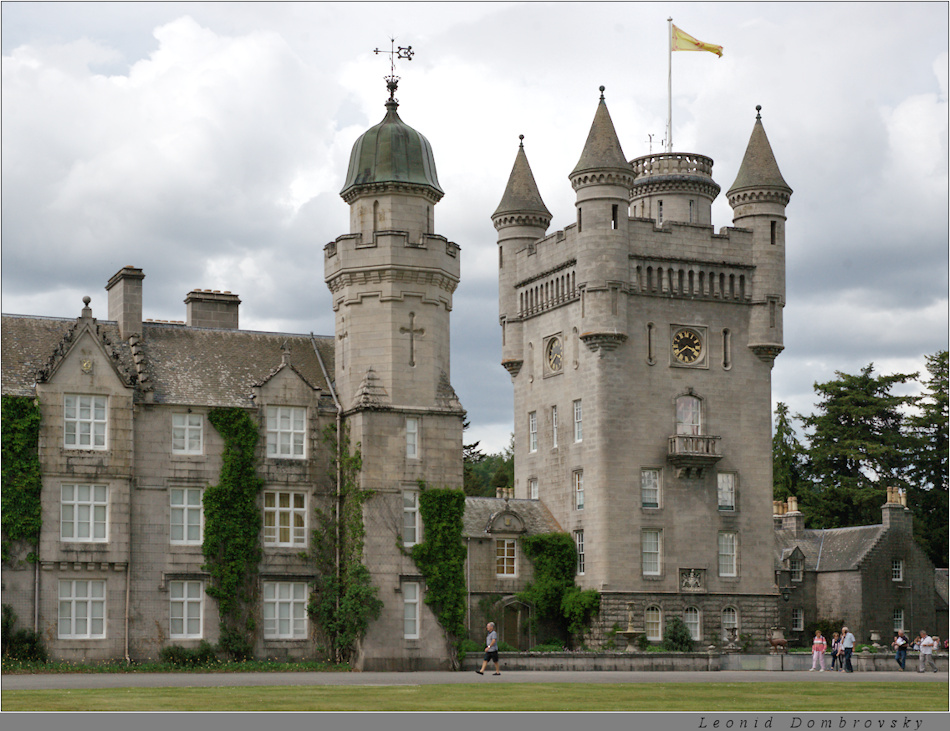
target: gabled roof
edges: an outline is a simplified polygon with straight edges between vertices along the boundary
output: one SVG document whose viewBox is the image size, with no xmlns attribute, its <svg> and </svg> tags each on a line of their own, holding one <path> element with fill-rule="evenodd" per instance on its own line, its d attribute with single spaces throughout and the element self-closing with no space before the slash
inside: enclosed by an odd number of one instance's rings
<svg viewBox="0 0 950 731">
<path fill-rule="evenodd" d="M 948 587 L 948 568 L 936 568 L 934 580 L 935 588 L 935 592 L 940 601 L 941 599 L 945 609 L 950 603 L 950 599 Z"/>
<path fill-rule="evenodd" d="M 254 386 L 263 382 L 280 368 L 282 361 L 282 346 L 287 343 L 291 350 L 289 366 L 312 387 L 329 394 L 329 388 L 309 335 L 190 327 L 171 324 L 144 322 L 141 339 L 135 345 L 135 358 L 128 342 L 121 339 L 116 322 L 98 321 L 97 326 L 102 340 L 115 354 L 117 368 L 132 374 L 138 372 L 152 390 L 155 403 L 213 406 L 250 406 Z M 61 349 L 61 345 L 77 325 L 76 319 L 2 315 L 2 393 L 9 395 L 33 396 L 35 381 Z M 334 369 L 334 343 L 332 337 L 314 337 L 328 374 Z"/>
<path fill-rule="evenodd" d="M 463 522 L 463 533 L 466 537 L 477 538 L 487 538 L 492 535 L 485 530 L 490 524 L 493 517 L 507 509 L 521 517 L 527 535 L 559 532 L 563 530 L 543 503 L 536 500 L 513 499 L 506 501 L 500 498 L 476 497 L 468 496 L 466 500 Z"/>
<path fill-rule="evenodd" d="M 856 570 L 865 556 L 882 534 L 884 529 L 882 525 L 869 525 L 852 527 L 817 530 L 811 529 L 802 531 L 796 538 L 791 531 L 775 531 L 776 542 L 775 563 L 778 569 L 784 559 L 797 546 L 804 555 L 805 571 L 835 571 Z"/>
</svg>

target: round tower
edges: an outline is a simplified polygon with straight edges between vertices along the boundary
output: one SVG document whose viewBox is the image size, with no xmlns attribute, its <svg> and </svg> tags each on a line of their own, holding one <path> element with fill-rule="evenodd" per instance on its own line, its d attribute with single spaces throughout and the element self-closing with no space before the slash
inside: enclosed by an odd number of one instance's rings
<svg viewBox="0 0 950 731">
<path fill-rule="evenodd" d="M 513 167 L 502 199 L 491 218 L 498 233 L 499 261 L 499 321 L 502 328 L 503 343 L 502 364 L 514 378 L 519 372 L 524 360 L 523 349 L 522 316 L 516 284 L 519 280 L 517 261 L 517 253 L 534 245 L 536 241 L 544 236 L 552 217 L 541 197 L 524 150 L 523 135 L 519 135 L 521 140 Z"/>
<path fill-rule="evenodd" d="M 748 146 L 735 181 L 727 193 L 728 201 L 734 212 L 733 222 L 736 227 L 751 229 L 753 233 L 753 262 L 755 270 L 748 346 L 763 360 L 771 363 L 784 347 L 782 313 L 785 303 L 785 210 L 793 191 L 782 177 L 761 121 L 761 106 L 756 106 L 757 115 Z"/>
<path fill-rule="evenodd" d="M 619 302 L 629 274 L 628 235 L 630 189 L 634 179 L 633 171 L 625 158 L 605 101 L 604 87 L 600 86 L 601 94 L 589 134 L 580 158 L 569 178 L 576 193 L 577 280 L 581 288 L 583 325 L 582 340 L 593 349 L 611 349 L 626 339 L 626 307 Z"/>
<path fill-rule="evenodd" d="M 631 216 L 642 218 L 652 218 L 659 226 L 668 221 L 711 225 L 711 207 L 721 188 L 712 178 L 713 159 L 694 153 L 662 152 L 636 158 L 630 162 L 635 177 L 631 194 Z"/>
</svg>

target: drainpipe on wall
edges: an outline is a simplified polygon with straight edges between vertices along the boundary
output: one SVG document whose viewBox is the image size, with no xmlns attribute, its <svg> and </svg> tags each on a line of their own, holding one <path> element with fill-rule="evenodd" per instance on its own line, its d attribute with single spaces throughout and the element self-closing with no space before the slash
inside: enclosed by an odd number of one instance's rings
<svg viewBox="0 0 950 731">
<path fill-rule="evenodd" d="M 336 489 L 335 512 L 335 562 L 338 586 L 341 576 L 340 545 L 340 509 L 342 474 L 342 408 L 322 358 L 319 353 L 314 335 L 311 331 L 310 336 L 311 343 L 328 387 L 336 409 Z M 337 593 L 336 602 L 336 607 L 339 611 L 339 593 Z"/>
<path fill-rule="evenodd" d="M 470 556 L 471 537 L 466 537 L 466 585 L 467 589 L 466 620 L 466 625 L 471 632 L 471 581 L 470 577 L 471 555 Z"/>
<path fill-rule="evenodd" d="M 36 559 L 34 567 L 34 584 L 33 607 L 33 629 L 34 633 L 39 633 L 39 594 L 40 590 L 39 586 L 40 580 L 40 566 L 38 554 L 39 550 L 37 544 Z"/>
</svg>

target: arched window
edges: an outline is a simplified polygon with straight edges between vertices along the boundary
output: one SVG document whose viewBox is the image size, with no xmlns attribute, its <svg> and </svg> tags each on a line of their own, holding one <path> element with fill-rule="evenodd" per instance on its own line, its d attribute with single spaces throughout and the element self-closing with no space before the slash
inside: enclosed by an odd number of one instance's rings
<svg viewBox="0 0 950 731">
<path fill-rule="evenodd" d="M 701 633 L 700 614 L 699 610 L 695 607 L 687 607 L 684 612 L 684 621 L 690 632 L 691 638 L 695 641 L 700 641 L 702 637 Z"/>
<path fill-rule="evenodd" d="M 725 607 L 721 613 L 721 619 L 723 639 L 727 641 L 735 641 L 738 636 L 738 615 L 736 609 L 732 607 Z"/>
<path fill-rule="evenodd" d="M 689 395 L 685 395 L 676 398 L 676 434 L 681 435 L 698 435 L 702 434 L 702 401 L 697 397 Z"/>
<path fill-rule="evenodd" d="M 653 641 L 658 641 L 662 640 L 662 614 L 659 606 L 651 606 L 646 608 L 644 617 L 645 633 L 647 639 Z"/>
</svg>

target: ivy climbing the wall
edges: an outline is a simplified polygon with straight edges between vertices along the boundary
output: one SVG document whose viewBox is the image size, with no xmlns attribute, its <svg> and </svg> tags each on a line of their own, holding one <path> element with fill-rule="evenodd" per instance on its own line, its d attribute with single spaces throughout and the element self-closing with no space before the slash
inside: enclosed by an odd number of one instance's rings
<svg viewBox="0 0 950 731">
<path fill-rule="evenodd" d="M 423 489 L 419 495 L 419 509 L 424 528 L 422 542 L 412 547 L 411 555 L 426 581 L 425 603 L 432 608 L 440 624 L 457 650 L 465 634 L 466 598 L 465 568 L 466 550 L 462 540 L 465 497 L 463 490 L 451 489 Z"/>
<path fill-rule="evenodd" d="M 359 484 L 362 461 L 359 445 L 351 451 L 348 429 L 344 426 L 338 443 L 336 425 L 331 425 L 323 432 L 328 453 L 335 454 L 333 480 L 339 479 L 338 504 L 330 511 L 316 510 L 316 528 L 313 532 L 311 554 L 319 574 L 308 607 L 308 614 L 323 636 L 329 661 L 348 662 L 353 659 L 358 642 L 365 634 L 371 621 L 379 616 L 382 606 L 377 587 L 373 586 L 370 574 L 363 562 L 365 531 L 363 519 L 363 506 L 373 492 L 361 490 Z"/>
<path fill-rule="evenodd" d="M 534 606 L 535 614 L 532 620 L 558 634 L 572 646 L 574 640 L 590 630 L 591 622 L 600 609 L 600 594 L 593 589 L 582 590 L 574 584 L 577 560 L 576 548 L 572 537 L 566 533 L 551 533 L 523 537 L 522 544 L 525 555 L 531 560 L 534 570 L 534 580 L 521 592 L 517 594 L 518 599 Z"/>
<path fill-rule="evenodd" d="M 257 498 L 264 482 L 256 473 L 256 448 L 259 436 L 258 426 L 248 412 L 240 408 L 220 408 L 209 411 L 208 420 L 224 440 L 223 462 L 218 484 L 206 488 L 203 501 L 205 518 L 204 537 L 202 549 L 206 562 L 203 568 L 212 578 L 206 593 L 218 602 L 220 622 L 219 649 L 238 661 L 252 657 L 256 626 L 254 610 L 256 604 L 258 565 L 261 558 L 260 529 L 262 521 Z"/>
<path fill-rule="evenodd" d="M 27 557 L 30 562 L 36 560 L 35 550 L 39 540 L 42 521 L 42 509 L 40 497 L 42 485 L 38 449 L 40 422 L 40 410 L 37 401 L 31 397 L 3 396 L 0 411 L 2 415 L 2 521 L 2 557 L 4 562 L 15 559 L 13 542 L 25 542 L 33 548 Z"/>
</svg>

